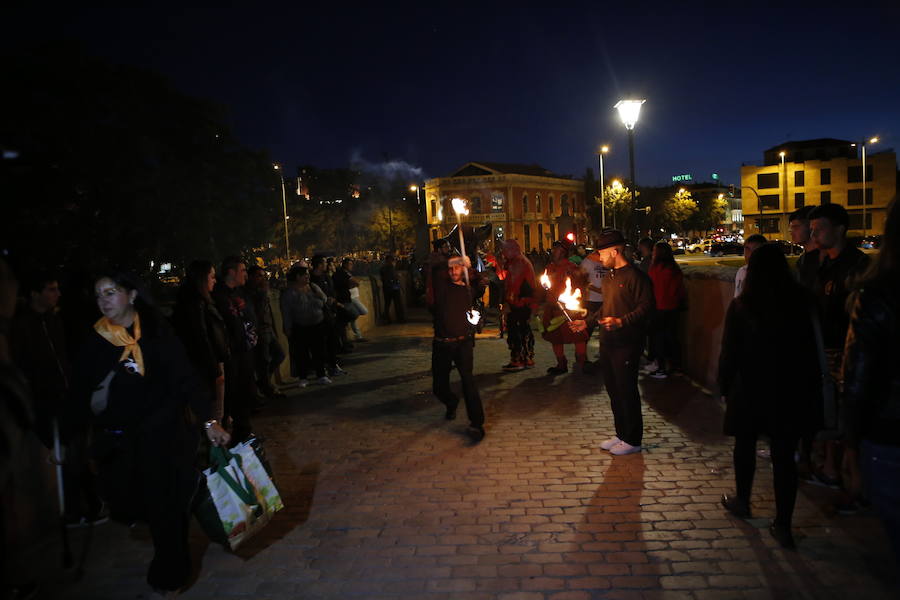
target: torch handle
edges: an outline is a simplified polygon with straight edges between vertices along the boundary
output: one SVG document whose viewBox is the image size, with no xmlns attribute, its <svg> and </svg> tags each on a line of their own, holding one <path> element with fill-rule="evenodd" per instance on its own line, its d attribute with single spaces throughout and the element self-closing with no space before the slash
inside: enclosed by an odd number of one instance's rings
<svg viewBox="0 0 900 600">
<path fill-rule="evenodd" d="M 572 322 L 573 320 L 569 315 L 565 308 L 565 306 L 562 302 L 558 301 L 557 302 L 558 305 L 569 322 Z"/>
<path fill-rule="evenodd" d="M 458 212 L 457 214 L 458 226 L 458 231 L 460 243 L 461 253 L 463 258 L 466 259 L 466 254 L 464 238 L 462 229 L 461 224 L 461 218 Z M 468 271 L 468 267 L 464 265 L 464 276 L 467 287 L 470 285 Z"/>
</svg>

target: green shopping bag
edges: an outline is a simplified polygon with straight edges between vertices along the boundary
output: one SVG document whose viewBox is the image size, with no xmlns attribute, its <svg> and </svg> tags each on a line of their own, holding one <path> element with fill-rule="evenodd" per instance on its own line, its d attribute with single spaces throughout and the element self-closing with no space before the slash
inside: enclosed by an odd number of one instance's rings
<svg viewBox="0 0 900 600">
<path fill-rule="evenodd" d="M 269 509 L 265 500 L 244 472 L 243 468 L 244 456 L 233 453 L 222 447 L 212 447 L 210 451 L 211 467 L 204 471 L 208 492 L 219 521 L 217 526 L 208 511 L 206 518 L 201 518 L 201 522 L 212 540 L 217 541 L 225 540 L 231 549 L 235 549 L 248 540 L 267 524 L 275 510 Z"/>
</svg>

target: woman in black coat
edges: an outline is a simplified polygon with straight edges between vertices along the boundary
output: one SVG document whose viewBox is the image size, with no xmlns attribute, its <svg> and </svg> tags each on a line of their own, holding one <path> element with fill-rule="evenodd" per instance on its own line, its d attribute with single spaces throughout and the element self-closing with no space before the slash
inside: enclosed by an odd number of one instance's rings
<svg viewBox="0 0 900 600">
<path fill-rule="evenodd" d="M 96 461 L 101 495 L 108 504 L 112 518 L 128 524 L 138 521 L 148 522 L 154 545 L 154 556 L 148 570 L 147 582 L 161 594 L 173 594 L 188 583 L 191 567 L 188 543 L 188 530 L 191 502 L 200 475 L 193 466 L 199 431 L 204 427 L 211 444 L 226 444 L 230 437 L 211 416 L 210 399 L 185 354 L 184 348 L 160 315 L 140 297 L 135 281 L 126 275 L 108 274 L 97 279 L 94 287 L 101 316 L 82 348 L 73 374 L 72 399 L 66 424 L 68 429 L 89 422 L 93 425 L 92 458 Z M 193 424 L 187 418 L 191 412 Z"/>
<path fill-rule="evenodd" d="M 722 503 L 733 515 L 744 518 L 751 517 L 750 502 L 755 468 L 757 439 L 762 434 L 769 438 L 773 468 L 776 516 L 769 531 L 783 547 L 794 548 L 791 524 L 797 489 L 797 472 L 794 455 L 800 436 L 818 430 L 822 417 L 822 379 L 814 323 L 819 320 L 811 295 L 796 281 L 781 250 L 776 246 L 763 245 L 751 255 L 743 291 L 730 305 L 727 313 L 720 357 L 718 384 L 726 402 L 724 433 L 735 437 L 734 458 L 736 493 L 723 495 Z"/>
</svg>

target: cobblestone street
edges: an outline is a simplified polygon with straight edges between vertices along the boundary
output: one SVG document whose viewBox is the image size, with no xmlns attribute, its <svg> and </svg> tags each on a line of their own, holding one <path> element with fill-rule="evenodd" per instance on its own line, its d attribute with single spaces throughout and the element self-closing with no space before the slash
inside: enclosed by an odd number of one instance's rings
<svg viewBox="0 0 900 600">
<path fill-rule="evenodd" d="M 184 599 L 375 599 L 557 600 L 681 598 L 891 598 L 896 580 L 885 537 L 872 514 L 849 517 L 830 514 L 835 492 L 801 483 L 795 519 L 798 552 L 782 551 L 767 532 L 774 509 L 768 460 L 759 459 L 753 506 L 756 518 L 746 522 L 728 517 L 719 504 L 720 494 L 733 488 L 730 439 L 721 435 L 722 405 L 680 376 L 664 381 L 642 378 L 646 445 L 643 453 L 615 458 L 597 447 L 613 430 L 608 399 L 597 376 L 574 374 L 552 377 L 543 372 L 553 362 L 549 343 L 537 339 L 537 368 L 507 375 L 499 369 L 508 359 L 506 344 L 489 325 L 475 347 L 475 372 L 487 413 L 487 438 L 475 445 L 466 437 L 464 404 L 455 423 L 443 420 L 443 409 L 431 393 L 430 361 L 431 329 L 422 310 L 408 324 L 378 327 L 341 362 L 349 373 L 326 387 L 293 388 L 287 399 L 271 402 L 253 422 L 262 436 L 286 507 L 263 532 L 235 555 L 209 543 L 196 525 L 191 538 L 198 578 L 183 594 Z M 109 524 L 71 534 L 76 556 L 88 548 L 82 581 L 71 584 L 58 569 L 58 548 L 48 545 L 44 561 L 53 566 L 43 571 L 44 597 L 88 600 L 151 598 L 144 579 L 152 548 L 146 529 Z"/>
</svg>

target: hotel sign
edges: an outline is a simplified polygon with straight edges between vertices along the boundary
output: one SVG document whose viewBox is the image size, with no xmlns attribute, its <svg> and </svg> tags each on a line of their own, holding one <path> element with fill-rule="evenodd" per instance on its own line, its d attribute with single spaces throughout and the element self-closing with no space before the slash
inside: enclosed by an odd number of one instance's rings
<svg viewBox="0 0 900 600">
<path fill-rule="evenodd" d="M 672 175 L 672 182 L 687 182 L 692 181 L 693 178 L 691 174 L 681 174 L 677 175 Z"/>
</svg>

